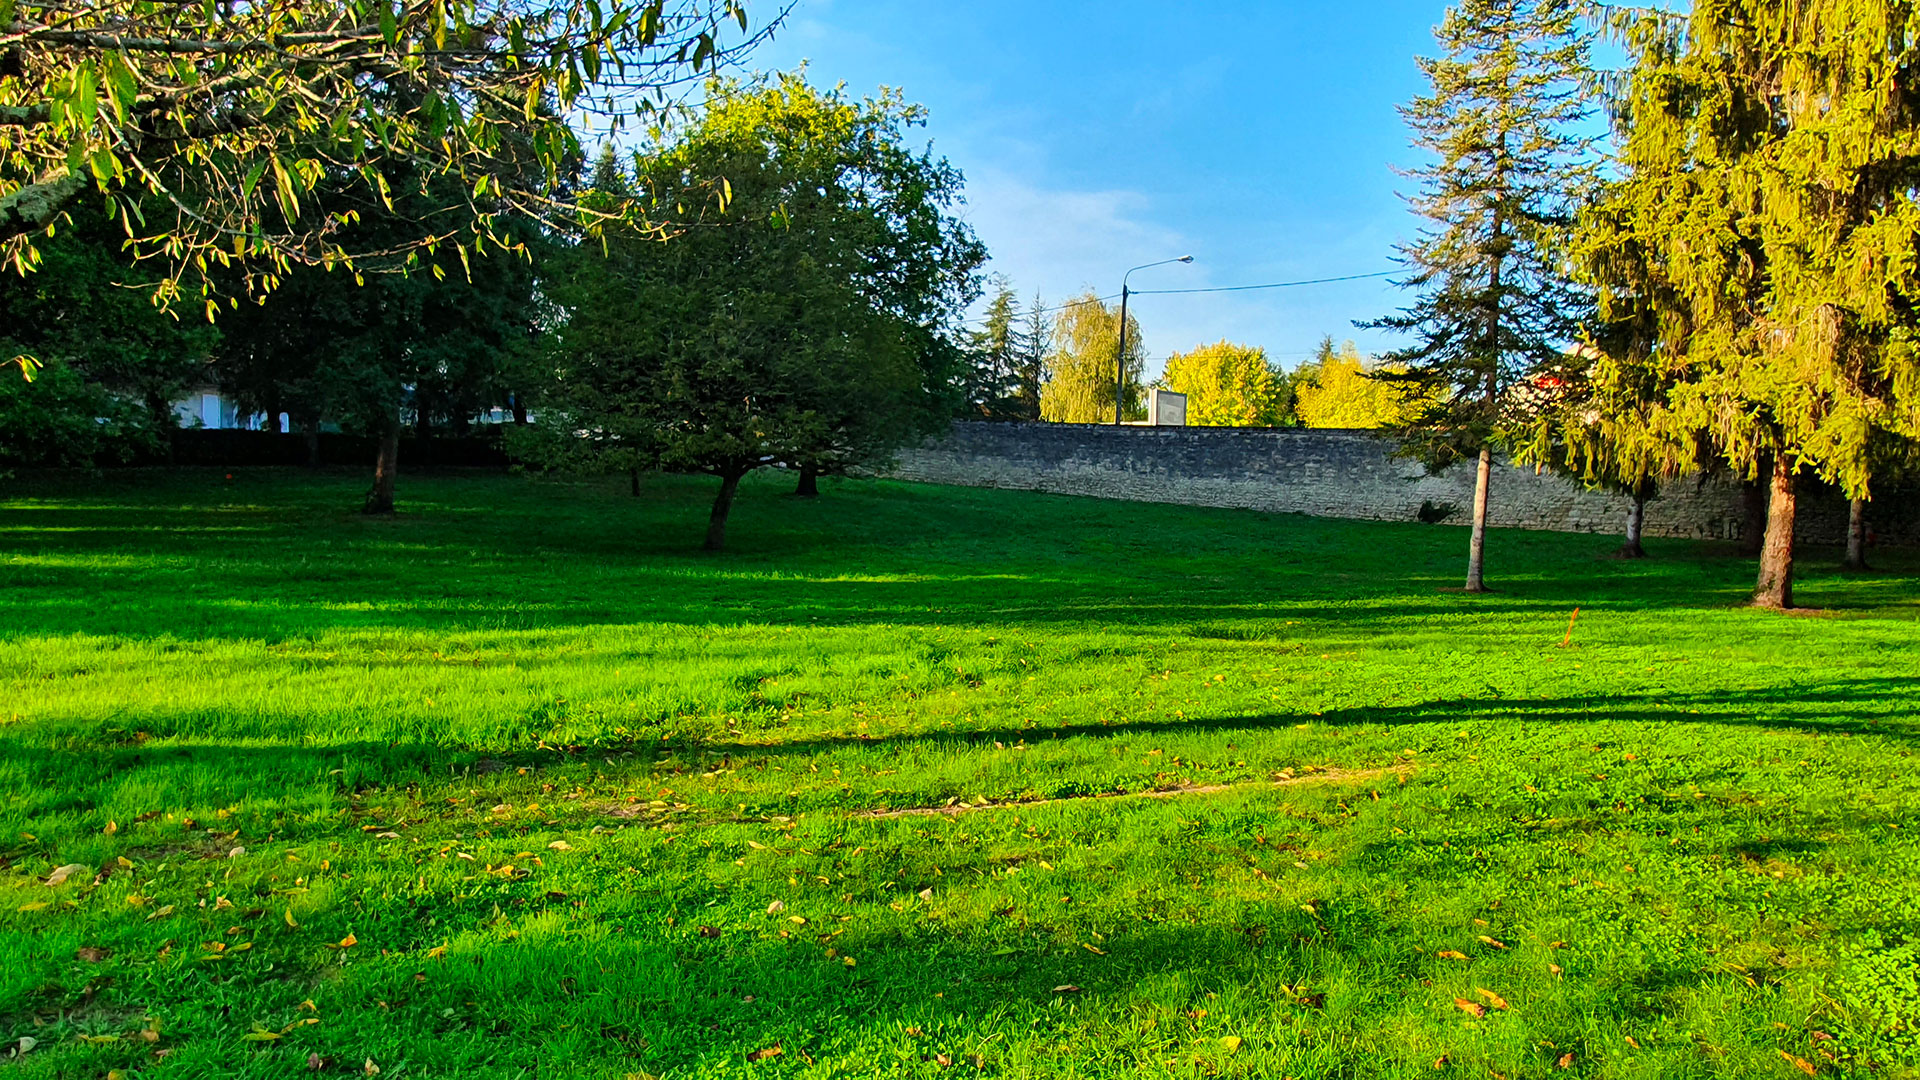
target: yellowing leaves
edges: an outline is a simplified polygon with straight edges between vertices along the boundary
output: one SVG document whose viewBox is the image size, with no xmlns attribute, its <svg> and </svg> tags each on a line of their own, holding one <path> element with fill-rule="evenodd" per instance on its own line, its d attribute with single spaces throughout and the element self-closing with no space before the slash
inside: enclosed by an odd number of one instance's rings
<svg viewBox="0 0 1920 1080">
<path fill-rule="evenodd" d="M 91 869 L 83 864 L 74 863 L 61 866 L 52 871 L 44 883 L 50 887 L 61 885 L 76 874 L 85 875 Z"/>
<path fill-rule="evenodd" d="M 1475 993 L 1492 1008 L 1497 1010 L 1506 1011 L 1510 1009 L 1510 1004 L 1505 998 L 1491 991 L 1481 988 L 1475 988 Z"/>
</svg>

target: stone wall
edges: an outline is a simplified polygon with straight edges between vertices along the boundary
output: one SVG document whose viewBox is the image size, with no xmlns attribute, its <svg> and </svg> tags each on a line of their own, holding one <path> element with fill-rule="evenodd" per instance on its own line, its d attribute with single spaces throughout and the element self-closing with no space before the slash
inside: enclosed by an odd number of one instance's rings
<svg viewBox="0 0 1920 1080">
<path fill-rule="evenodd" d="M 1243 429 L 964 422 L 943 437 L 899 453 L 891 476 L 925 482 L 1384 521 L 1419 521 L 1423 508 L 1454 508 L 1446 523 L 1465 524 L 1471 517 L 1474 471 L 1463 467 L 1430 477 L 1418 463 L 1392 458 L 1393 443 L 1369 432 L 1308 429 Z M 1489 518 L 1498 527 L 1615 534 L 1624 528 L 1625 499 L 1587 490 L 1553 476 L 1502 464 L 1494 476 Z M 1737 540 L 1745 524 L 1740 488 L 1723 482 L 1690 480 L 1673 484 L 1648 507 L 1648 536 Z M 1811 483 L 1802 501 L 1802 538 L 1811 543 L 1840 543 L 1846 528 L 1846 505 L 1837 494 Z M 1882 542 L 1920 540 L 1916 500 L 1883 497 L 1875 503 L 1875 526 Z"/>
</svg>

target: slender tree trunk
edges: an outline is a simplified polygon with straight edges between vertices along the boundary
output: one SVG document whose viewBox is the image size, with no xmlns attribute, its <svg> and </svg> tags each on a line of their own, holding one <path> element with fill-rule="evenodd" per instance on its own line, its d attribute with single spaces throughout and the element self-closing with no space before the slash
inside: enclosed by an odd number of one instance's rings
<svg viewBox="0 0 1920 1080">
<path fill-rule="evenodd" d="M 1762 550 L 1768 515 L 1768 502 L 1766 490 L 1758 481 L 1749 481 L 1742 484 L 1742 508 L 1745 514 L 1740 538 L 1740 552 L 1746 557 L 1758 557 Z"/>
<path fill-rule="evenodd" d="M 704 549 L 710 552 L 724 551 L 727 523 L 744 471 L 730 471 L 722 476 L 722 486 L 713 504 Z"/>
<path fill-rule="evenodd" d="M 1492 453 L 1490 448 L 1483 448 L 1480 453 L 1477 470 L 1469 565 L 1466 587 L 1468 593 L 1482 593 L 1487 591 L 1484 580 L 1484 556 L 1487 516 L 1492 468 Z"/>
<path fill-rule="evenodd" d="M 382 434 L 378 446 L 374 483 L 368 494 L 363 511 L 366 515 L 392 515 L 395 511 L 395 493 L 400 432 L 400 424 L 396 413 L 389 422 Z"/>
<path fill-rule="evenodd" d="M 1868 525 L 1866 517 L 1866 499 L 1852 499 L 1850 503 L 1848 536 L 1845 568 L 1849 570 L 1864 571 L 1869 569 L 1866 559 L 1866 552 L 1868 533 Z"/>
<path fill-rule="evenodd" d="M 642 478 L 640 469 L 636 466 L 629 470 L 630 476 L 630 493 L 632 497 L 639 497 L 642 493 Z"/>
<path fill-rule="evenodd" d="M 1759 574 L 1753 601 L 1756 606 L 1784 610 L 1794 607 L 1792 582 L 1797 493 L 1796 488 L 1797 461 L 1789 455 L 1779 454 L 1774 459 L 1765 538 L 1760 557 Z"/>
<path fill-rule="evenodd" d="M 512 420 L 517 425 L 525 425 L 528 421 L 528 415 L 523 399 L 515 393 L 512 397 Z"/>
<path fill-rule="evenodd" d="M 306 467 L 316 469 L 321 465 L 320 446 L 319 440 L 321 423 L 317 414 L 305 420 L 304 429 L 306 448 Z"/>
<path fill-rule="evenodd" d="M 807 498 L 815 498 L 819 496 L 818 481 L 818 471 L 816 467 L 811 465 L 802 465 L 795 493 L 796 497 Z"/>
<path fill-rule="evenodd" d="M 1638 559 L 1647 557 L 1642 542 L 1647 499 L 1645 495 L 1637 494 L 1632 496 L 1628 512 L 1626 538 L 1619 554 L 1622 558 Z"/>
</svg>

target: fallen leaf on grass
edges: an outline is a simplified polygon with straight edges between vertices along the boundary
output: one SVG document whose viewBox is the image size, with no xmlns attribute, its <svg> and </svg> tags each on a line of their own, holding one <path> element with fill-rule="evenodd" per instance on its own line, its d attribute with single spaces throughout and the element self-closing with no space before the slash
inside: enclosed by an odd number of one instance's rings
<svg viewBox="0 0 1920 1080">
<path fill-rule="evenodd" d="M 1565 970 L 1560 965 L 1551 963 L 1548 966 L 1550 973 L 1555 976 L 1561 976 Z"/>
<path fill-rule="evenodd" d="M 1483 988 L 1476 988 L 1475 993 L 1481 997 L 1488 1005 L 1495 1009 L 1505 1011 L 1510 1008 L 1509 1002 L 1501 996 Z"/>
<path fill-rule="evenodd" d="M 337 943 L 330 943 L 328 947 L 342 950 L 351 948 L 358 944 L 357 938 L 354 934 L 350 933 Z"/>
<path fill-rule="evenodd" d="M 775 900 L 768 905 L 766 912 L 769 916 L 777 915 L 786 910 L 786 906 L 783 901 Z"/>
<path fill-rule="evenodd" d="M 48 902 L 40 901 L 33 901 L 20 905 L 17 909 L 18 912 L 33 912 L 43 910 L 50 906 Z"/>
<path fill-rule="evenodd" d="M 401 835 L 394 831 L 389 830 L 375 834 L 375 838 L 382 839 L 400 839 Z"/>
<path fill-rule="evenodd" d="M 1105 951 L 1090 944 L 1082 943 L 1081 947 L 1097 955 L 1108 955 Z"/>
<path fill-rule="evenodd" d="M 1563 1070 L 1571 1068 L 1576 1059 L 1576 1055 L 1570 1051 L 1561 1056 L 1556 1063 L 1556 1067 Z"/>
<path fill-rule="evenodd" d="M 746 1060 L 751 1063 L 779 1056 L 784 1052 L 780 1044 L 751 1052 L 746 1055 Z"/>
<path fill-rule="evenodd" d="M 1631 1036 L 1625 1036 L 1625 1042 L 1632 1048 L 1637 1050 L 1642 1048 L 1641 1046 L 1635 1038 Z"/>
<path fill-rule="evenodd" d="M 1467 960 L 1470 958 L 1465 954 L 1455 950 L 1446 950 L 1435 953 L 1437 958 L 1455 960 Z"/>
<path fill-rule="evenodd" d="M 317 1053 L 309 1053 L 306 1063 L 306 1066 L 309 1071 L 321 1071 L 327 1068 L 329 1061 L 330 1060 Z"/>
<path fill-rule="evenodd" d="M 1482 943 L 1490 947 L 1503 950 L 1508 948 L 1505 944 L 1491 937 L 1484 935 L 1477 935 L 1477 940 Z"/>
<path fill-rule="evenodd" d="M 284 921 L 288 927 L 297 929 L 301 925 L 293 918 L 290 907 L 285 910 Z"/>
<path fill-rule="evenodd" d="M 1777 1051 L 1782 1058 L 1804 1073 L 1810 1076 L 1818 1076 L 1818 1071 L 1816 1066 L 1804 1059 L 1795 1056 L 1783 1050 Z"/>
<path fill-rule="evenodd" d="M 1076 985 L 1067 984 L 1054 987 L 1053 992 L 1059 994 L 1077 994 L 1081 992 L 1081 988 Z"/>
<path fill-rule="evenodd" d="M 710 926 L 702 926 L 698 928 L 698 933 L 700 937 L 712 939 L 716 939 L 721 936 L 721 932 L 718 928 Z"/>
<path fill-rule="evenodd" d="M 549 850 L 563 851 L 568 851 L 572 850 L 571 845 L 564 840 L 556 840 L 546 845 Z"/>
<path fill-rule="evenodd" d="M 1475 1002 L 1460 998 L 1455 998 L 1454 1003 L 1456 1008 L 1475 1017 L 1484 1017 L 1487 1011 L 1485 1007 Z"/>
<path fill-rule="evenodd" d="M 86 865 L 76 863 L 64 865 L 55 869 L 44 882 L 48 886 L 57 886 L 63 883 L 76 874 L 85 874 L 89 869 Z"/>
<path fill-rule="evenodd" d="M 376 1076 L 381 1072 L 380 1067 L 370 1058 L 366 1058 L 363 1067 L 364 1076 Z"/>
<path fill-rule="evenodd" d="M 29 1036 L 22 1036 L 18 1040 L 12 1052 L 17 1056 L 31 1052 L 38 1044 L 37 1039 Z"/>
<path fill-rule="evenodd" d="M 1450 1065 L 1450 1057 L 1443 1055 L 1435 1060 L 1432 1067 L 1437 1070 L 1444 1069 Z"/>
<path fill-rule="evenodd" d="M 1237 1053 L 1243 1043 L 1242 1037 L 1236 1036 L 1226 1036 L 1219 1040 L 1222 1047 L 1226 1053 L 1231 1054 Z"/>
<path fill-rule="evenodd" d="M 101 963 L 110 956 L 110 950 L 98 947 L 81 947 L 76 952 L 76 956 L 80 959 L 92 963 Z"/>
</svg>

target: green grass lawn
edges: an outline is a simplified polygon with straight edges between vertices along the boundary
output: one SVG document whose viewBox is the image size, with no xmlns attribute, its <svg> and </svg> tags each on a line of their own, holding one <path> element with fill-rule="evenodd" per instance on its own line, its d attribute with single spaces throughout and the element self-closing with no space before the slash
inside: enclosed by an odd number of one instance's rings
<svg viewBox="0 0 1920 1080">
<path fill-rule="evenodd" d="M 1615 561 L 1610 537 L 1496 532 L 1489 547 L 1494 596 L 1460 595 L 1463 531 L 868 482 L 831 483 L 818 503 L 791 500 L 778 476 L 747 483 L 724 557 L 697 554 L 710 483 L 668 477 L 631 499 L 620 488 L 491 476 L 404 477 L 398 520 L 358 518 L 361 475 L 252 471 L 18 479 L 0 492 L 0 1032 L 0 1078 L 363 1075 L 393 1077 L 1680 1077 L 1920 1077 L 1920 559 L 1888 551 L 1876 575 L 1840 575 L 1835 552 L 1804 552 L 1800 594 L 1819 614 L 1779 617 L 1741 608 L 1754 568 L 1724 546 L 1654 541 L 1649 562 Z"/>
</svg>

